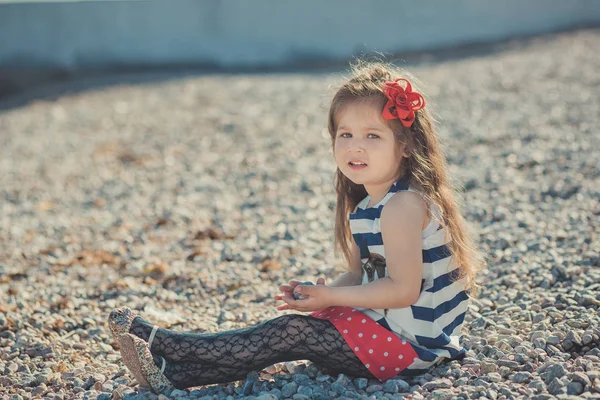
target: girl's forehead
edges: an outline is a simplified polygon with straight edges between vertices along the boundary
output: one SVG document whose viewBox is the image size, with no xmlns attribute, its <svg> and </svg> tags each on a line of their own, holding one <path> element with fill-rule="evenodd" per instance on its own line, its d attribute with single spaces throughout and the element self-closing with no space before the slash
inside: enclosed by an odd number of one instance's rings
<svg viewBox="0 0 600 400">
<path fill-rule="evenodd" d="M 381 113 L 382 113 L 383 104 L 373 100 L 362 100 L 360 101 L 356 100 L 348 103 L 342 106 L 336 113 L 336 124 L 338 128 L 345 123 L 358 121 L 363 122 L 366 124 L 375 124 L 388 127 L 386 122 Z"/>
</svg>

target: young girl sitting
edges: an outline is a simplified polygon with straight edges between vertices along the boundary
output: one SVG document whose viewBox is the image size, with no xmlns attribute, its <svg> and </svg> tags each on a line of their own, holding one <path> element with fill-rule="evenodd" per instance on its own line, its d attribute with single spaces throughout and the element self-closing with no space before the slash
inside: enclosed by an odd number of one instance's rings
<svg viewBox="0 0 600 400">
<path fill-rule="evenodd" d="M 425 100 L 403 73 L 388 65 L 363 63 L 354 66 L 352 77 L 337 90 L 329 109 L 328 126 L 337 169 L 335 179 L 337 195 L 335 245 L 347 261 L 349 269 L 328 285 L 321 277 L 314 286 L 302 285 L 297 280 L 281 287 L 276 299 L 284 302 L 277 309 L 312 313 L 284 315 L 252 327 L 209 334 L 191 334 L 159 328 L 124 308 L 113 310 L 108 318 L 111 331 L 120 344 L 123 361 L 140 384 L 158 393 L 172 389 L 241 380 L 252 370 L 260 370 L 277 362 L 307 359 L 334 372 L 385 380 L 395 376 L 420 374 L 444 359 L 460 359 L 466 352 L 458 340 L 470 297 L 476 294 L 475 274 L 485 264 L 469 237 L 447 176 L 447 167 Z"/>
</svg>

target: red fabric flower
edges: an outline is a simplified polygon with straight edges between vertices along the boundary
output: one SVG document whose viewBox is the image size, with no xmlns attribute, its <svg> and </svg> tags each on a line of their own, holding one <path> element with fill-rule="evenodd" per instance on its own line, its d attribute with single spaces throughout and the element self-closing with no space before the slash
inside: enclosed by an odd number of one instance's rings
<svg viewBox="0 0 600 400">
<path fill-rule="evenodd" d="M 399 119 L 405 127 L 410 127 L 415 119 L 415 111 L 422 109 L 427 104 L 420 93 L 412 91 L 412 87 L 408 80 L 401 78 L 392 82 L 387 80 L 382 88 L 388 100 L 382 111 L 382 117 L 387 120 Z M 405 87 L 402 87 L 399 82 L 405 82 Z"/>
</svg>

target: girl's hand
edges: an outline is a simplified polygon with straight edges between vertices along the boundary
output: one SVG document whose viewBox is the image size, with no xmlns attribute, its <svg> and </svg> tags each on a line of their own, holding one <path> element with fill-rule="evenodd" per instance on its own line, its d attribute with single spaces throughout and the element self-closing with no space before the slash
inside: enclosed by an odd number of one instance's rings
<svg viewBox="0 0 600 400">
<path fill-rule="evenodd" d="M 284 293 L 281 295 L 276 295 L 274 299 L 284 301 L 286 304 L 277 307 L 278 310 L 295 310 L 305 312 L 315 311 L 330 306 L 330 300 L 331 288 L 325 285 L 325 281 L 322 277 L 317 280 L 317 286 L 302 286 L 296 289 L 296 292 L 301 294 L 304 298 L 300 300 L 296 300 L 294 297 L 294 289 L 302 282 L 298 281 L 292 280 L 289 285 L 284 285 L 280 286 L 280 290 Z"/>
</svg>

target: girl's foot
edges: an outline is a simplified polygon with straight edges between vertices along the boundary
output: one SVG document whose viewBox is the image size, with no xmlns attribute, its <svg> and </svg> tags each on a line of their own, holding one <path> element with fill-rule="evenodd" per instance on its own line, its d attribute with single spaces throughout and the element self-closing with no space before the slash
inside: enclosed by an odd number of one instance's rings
<svg viewBox="0 0 600 400">
<path fill-rule="evenodd" d="M 113 309 L 109 315 L 109 327 L 116 342 L 119 342 L 121 336 L 132 333 L 143 340 L 148 342 L 149 349 L 151 348 L 158 326 L 150 324 L 142 318 L 135 314 L 132 310 L 127 307 Z"/>
<path fill-rule="evenodd" d="M 112 334 L 115 341 L 118 342 L 121 336 L 129 333 L 132 323 L 136 316 L 130 308 L 126 307 L 113 309 L 109 315 L 108 322 L 109 328 Z"/>
<path fill-rule="evenodd" d="M 140 386 L 145 387 L 158 394 L 173 390 L 175 387 L 163 373 L 166 365 L 166 359 L 159 357 L 161 366 L 160 369 L 155 361 L 146 342 L 133 334 L 126 334 L 119 337 L 119 342 L 121 350 L 122 359 L 124 363 L 133 375 Z"/>
</svg>

